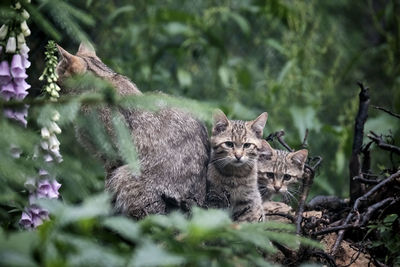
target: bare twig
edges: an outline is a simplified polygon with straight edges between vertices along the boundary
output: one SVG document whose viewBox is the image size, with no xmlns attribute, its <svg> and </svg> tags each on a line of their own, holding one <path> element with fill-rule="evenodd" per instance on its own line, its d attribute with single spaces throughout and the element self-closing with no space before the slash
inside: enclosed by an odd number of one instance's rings
<svg viewBox="0 0 400 267">
<path fill-rule="evenodd" d="M 393 204 L 397 201 L 395 198 L 391 197 L 389 197 L 369 207 L 368 208 L 366 212 L 364 213 L 362 217 L 362 221 L 361 225 L 366 225 L 371 218 L 375 211 L 381 208 L 382 207 Z"/>
<path fill-rule="evenodd" d="M 382 139 L 382 136 L 378 136 L 377 134 L 372 131 L 369 132 L 371 133 L 367 135 L 368 137 L 369 138 L 379 147 L 384 150 L 386 150 L 397 154 L 400 155 L 400 147 L 395 146 L 387 143 Z"/>
<path fill-rule="evenodd" d="M 365 184 L 369 184 L 371 185 L 378 184 L 380 181 L 372 179 L 367 179 L 360 176 L 355 176 L 353 179 L 353 180 L 358 181 Z"/>
<path fill-rule="evenodd" d="M 383 180 L 378 184 L 373 187 L 366 193 L 355 201 L 352 209 L 349 213 L 344 222 L 343 225 L 345 225 L 349 224 L 354 214 L 358 215 L 359 218 L 359 214 L 358 210 L 361 203 L 362 202 L 366 200 L 383 187 L 399 177 L 400 177 L 400 171 L 397 171 L 397 172 L 393 174 L 387 178 Z M 331 254 L 332 255 L 334 256 L 338 250 L 340 244 L 343 239 L 345 231 L 345 229 L 339 232 L 337 239 L 332 249 Z"/>
<path fill-rule="evenodd" d="M 392 111 L 389 110 L 385 108 L 377 106 L 371 106 L 374 108 L 378 110 L 380 110 L 385 112 L 391 115 L 392 116 L 393 116 L 400 119 L 400 115 L 392 112 Z"/>
<path fill-rule="evenodd" d="M 348 224 L 344 225 L 340 225 L 340 226 L 326 228 L 322 230 L 315 232 L 314 232 L 310 235 L 315 236 L 324 235 L 332 232 L 336 232 L 342 230 L 351 229 L 349 228 L 353 228 L 356 226 L 353 224 Z"/>
<path fill-rule="evenodd" d="M 302 148 L 306 148 L 308 147 L 307 143 L 307 139 L 309 134 L 309 129 L 307 128 L 305 132 L 304 138 L 303 141 L 301 145 Z"/>
<path fill-rule="evenodd" d="M 370 98 L 368 88 L 364 86 L 361 82 L 357 82 L 360 88 L 359 99 L 359 107 L 357 115 L 355 120 L 354 133 L 353 143 L 352 150 L 352 154 L 350 160 L 349 168 L 350 174 L 350 199 L 351 203 L 362 194 L 362 184 L 355 181 L 352 178 L 360 175 L 361 171 L 361 165 L 359 155 L 361 153 L 363 140 L 364 125 L 368 116 L 368 109 Z"/>
<path fill-rule="evenodd" d="M 273 141 L 275 137 L 281 145 L 290 152 L 291 152 L 295 151 L 284 141 L 283 137 L 285 134 L 286 133 L 282 130 L 275 132 L 270 134 L 267 138 L 264 138 L 268 141 Z"/>
<path fill-rule="evenodd" d="M 301 224 L 303 219 L 303 215 L 305 204 L 305 202 L 308 196 L 311 185 L 312 184 L 315 172 L 313 169 L 305 169 L 305 174 L 303 179 L 302 188 L 302 193 L 299 200 L 299 205 L 298 210 L 296 216 L 296 234 L 301 234 Z"/>
<path fill-rule="evenodd" d="M 295 222 L 295 218 L 292 215 L 284 213 L 265 213 L 265 216 L 280 216 L 288 219 L 293 223 Z"/>
</svg>

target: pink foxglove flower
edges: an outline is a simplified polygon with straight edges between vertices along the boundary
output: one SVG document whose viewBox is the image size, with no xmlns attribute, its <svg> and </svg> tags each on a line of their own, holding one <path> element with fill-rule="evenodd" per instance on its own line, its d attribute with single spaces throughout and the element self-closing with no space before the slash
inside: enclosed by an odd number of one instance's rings
<svg viewBox="0 0 400 267">
<path fill-rule="evenodd" d="M 10 98 L 14 98 L 16 96 L 14 87 L 14 83 L 12 82 L 10 82 L 5 85 L 2 86 L 0 91 L 2 98 L 8 101 Z"/>
<path fill-rule="evenodd" d="M 42 224 L 45 219 L 46 221 L 49 217 L 48 216 L 48 211 L 45 210 L 36 205 L 31 205 L 29 208 L 25 209 L 25 210 L 22 214 L 21 218 L 19 222 L 25 229 L 33 229 Z"/>
<path fill-rule="evenodd" d="M 25 79 L 29 76 L 26 73 L 25 68 L 23 62 L 23 57 L 19 54 L 15 54 L 12 59 L 11 66 L 11 73 L 16 83 L 21 82 Z"/>
<path fill-rule="evenodd" d="M 25 98 L 28 94 L 27 90 L 31 87 L 25 80 L 21 80 L 21 81 L 15 83 L 15 91 L 16 99 L 21 100 Z"/>
<path fill-rule="evenodd" d="M 58 191 L 61 186 L 56 180 L 51 181 L 51 182 L 47 179 L 40 181 L 38 185 L 37 196 L 39 198 L 48 198 L 52 199 L 54 198 L 58 198 L 59 194 L 59 192 Z"/>
<path fill-rule="evenodd" d="M 7 84 L 11 81 L 12 77 L 11 78 L 10 68 L 8 63 L 9 62 L 5 60 L 0 63 L 0 86 Z"/>
</svg>

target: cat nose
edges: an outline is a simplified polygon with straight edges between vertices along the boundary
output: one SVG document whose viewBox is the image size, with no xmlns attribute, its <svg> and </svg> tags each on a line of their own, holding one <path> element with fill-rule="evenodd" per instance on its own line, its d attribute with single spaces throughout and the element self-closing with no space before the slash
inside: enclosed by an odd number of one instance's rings
<svg viewBox="0 0 400 267">
<path fill-rule="evenodd" d="M 238 160 L 240 160 L 242 157 L 243 156 L 239 154 L 235 154 L 235 158 Z"/>
<path fill-rule="evenodd" d="M 274 185 L 274 188 L 276 192 L 280 192 L 279 191 L 281 187 L 281 186 Z"/>
</svg>

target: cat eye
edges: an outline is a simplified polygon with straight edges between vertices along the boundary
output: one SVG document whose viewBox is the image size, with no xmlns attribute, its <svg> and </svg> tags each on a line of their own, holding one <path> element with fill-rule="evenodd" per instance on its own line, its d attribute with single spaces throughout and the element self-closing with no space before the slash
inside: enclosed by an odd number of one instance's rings
<svg viewBox="0 0 400 267">
<path fill-rule="evenodd" d="M 249 143 L 245 143 L 243 146 L 243 148 L 248 148 L 252 145 Z"/>
<path fill-rule="evenodd" d="M 233 142 L 228 142 L 230 141 L 224 143 L 227 147 L 231 148 L 235 147 L 234 146 Z"/>
<path fill-rule="evenodd" d="M 271 179 L 275 178 L 274 177 L 274 173 L 270 172 L 267 172 L 267 177 Z"/>
<path fill-rule="evenodd" d="M 284 180 L 288 181 L 289 179 L 290 181 L 291 177 L 289 174 L 285 174 L 283 178 L 284 178 Z"/>
</svg>

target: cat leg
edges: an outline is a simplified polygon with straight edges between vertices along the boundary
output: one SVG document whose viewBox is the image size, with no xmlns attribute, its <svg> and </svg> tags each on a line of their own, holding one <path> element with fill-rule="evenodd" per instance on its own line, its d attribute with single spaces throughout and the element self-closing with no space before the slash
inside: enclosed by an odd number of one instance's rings
<svg viewBox="0 0 400 267">
<path fill-rule="evenodd" d="M 150 188 L 143 177 L 133 174 L 127 165 L 124 165 L 114 170 L 106 180 L 106 190 L 113 195 L 114 208 L 116 212 L 128 215 L 136 219 L 141 219 L 149 214 L 165 214 L 165 202 L 155 188 Z"/>
</svg>

